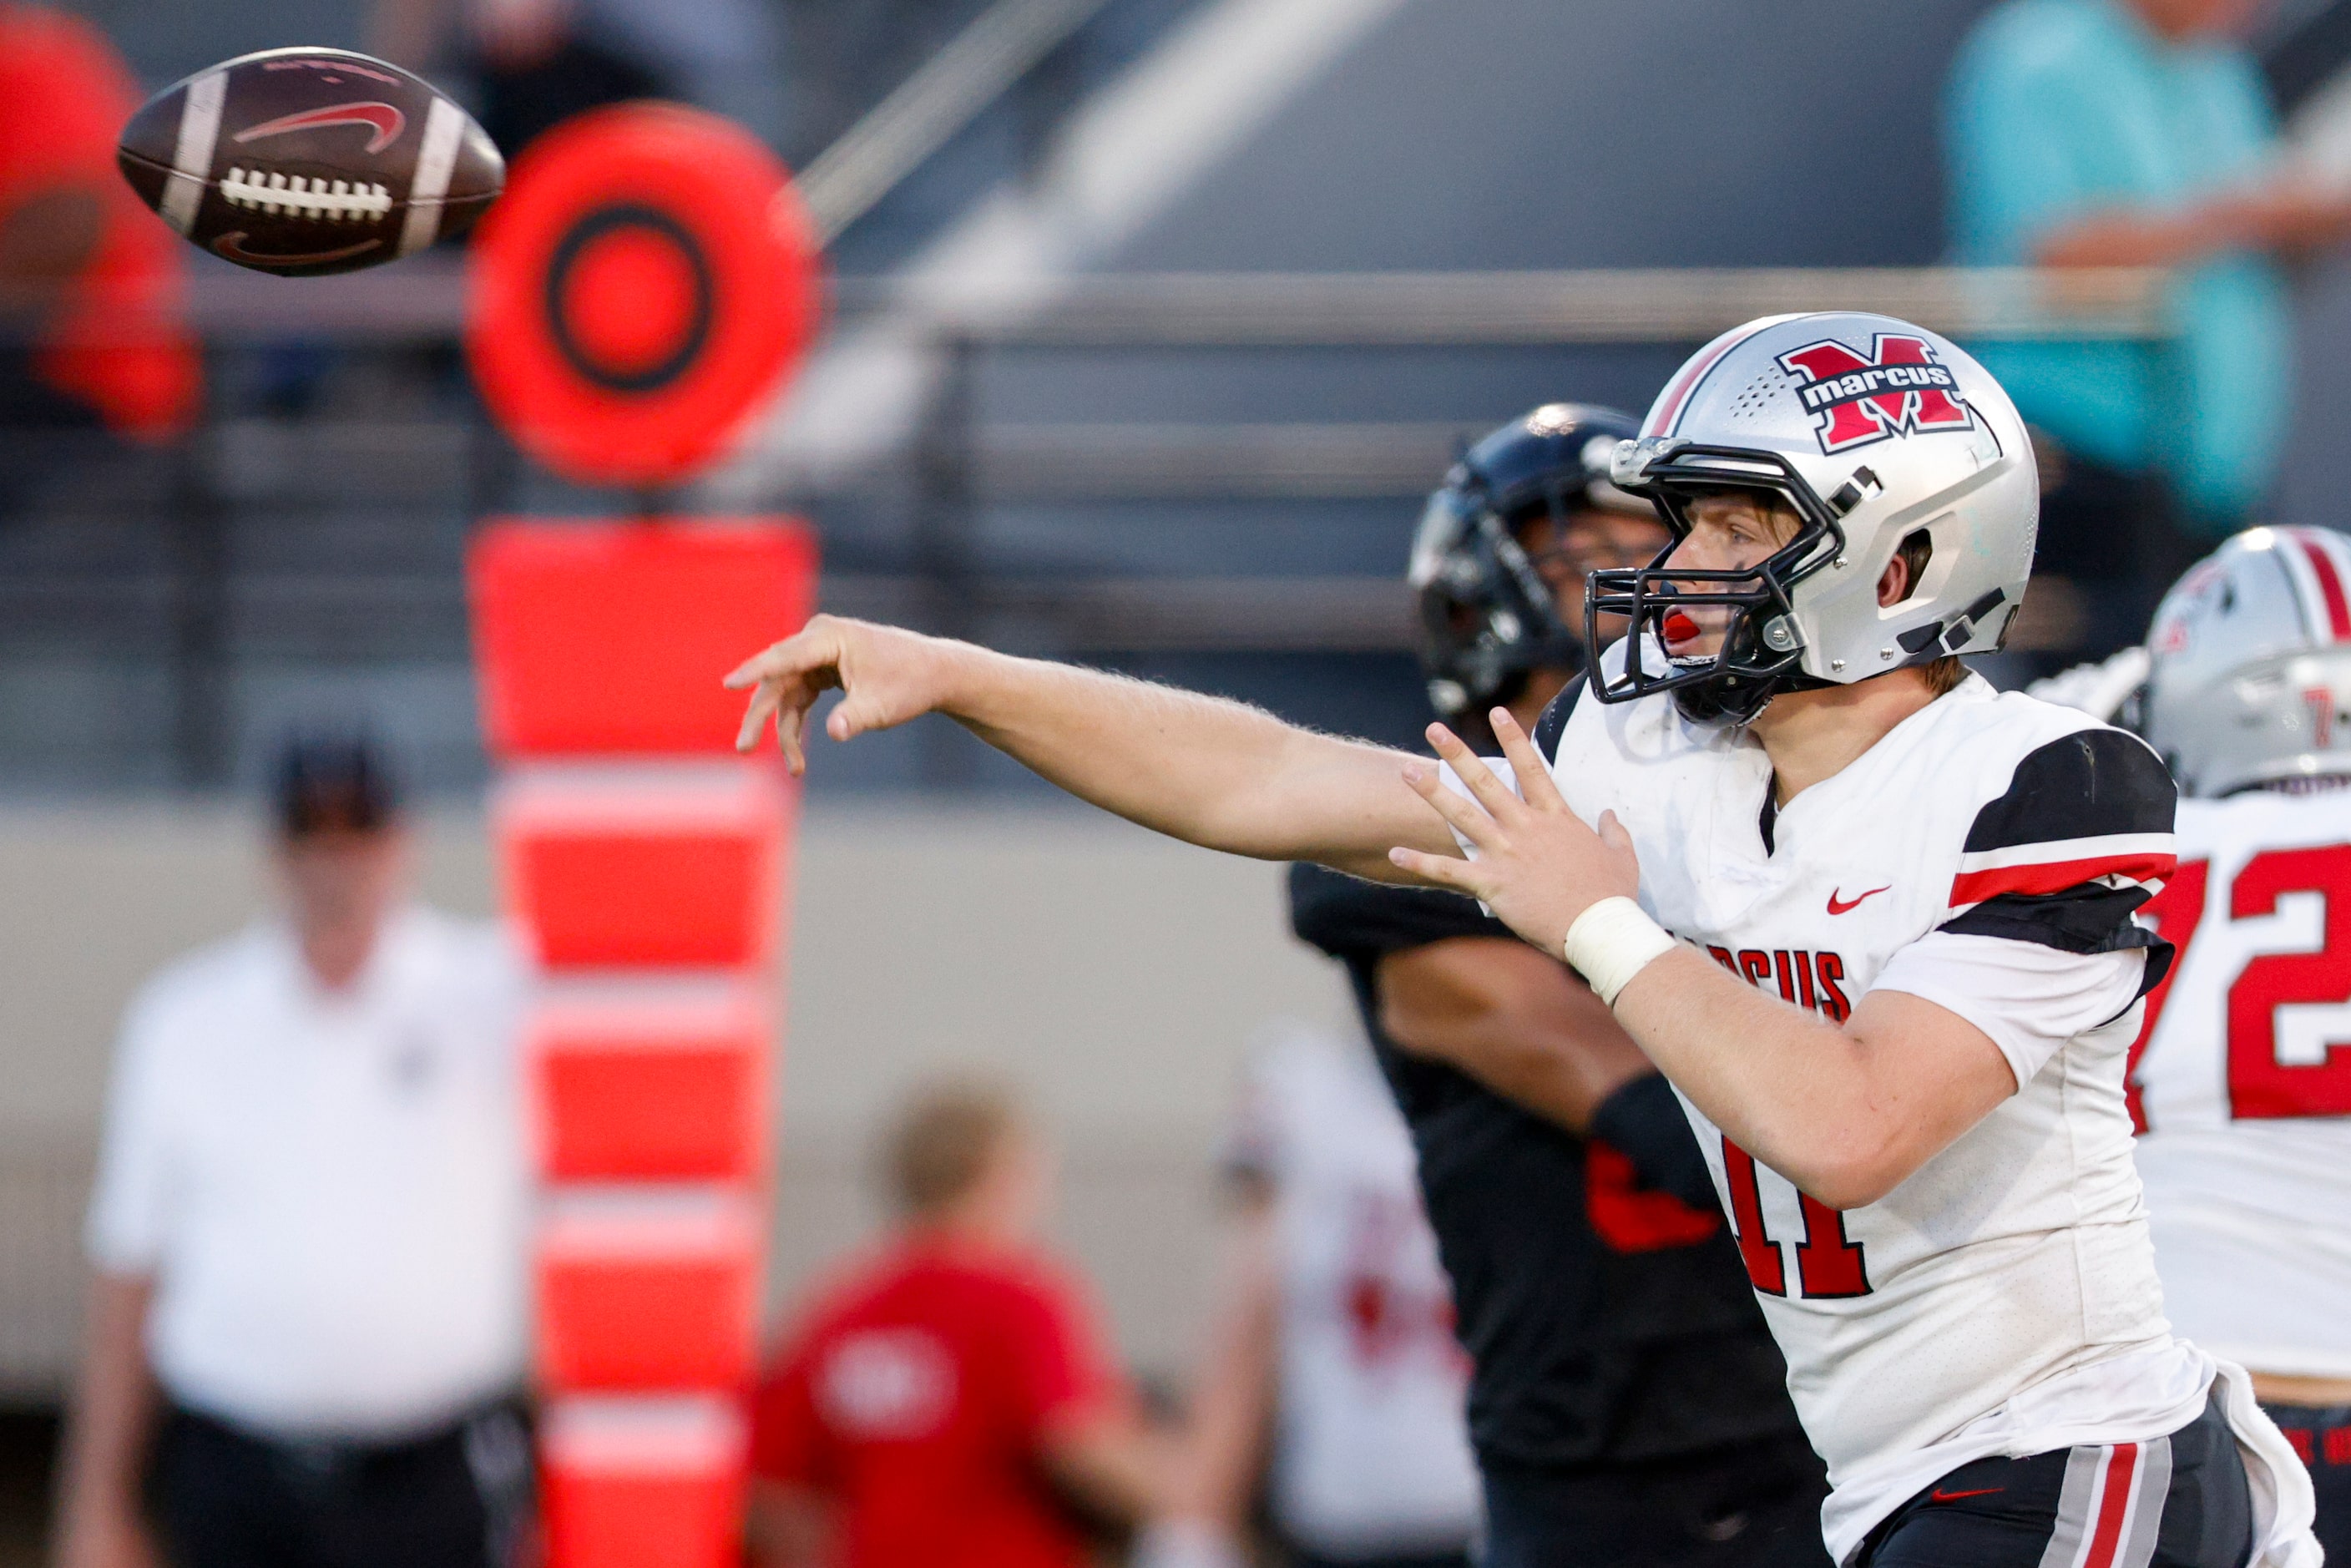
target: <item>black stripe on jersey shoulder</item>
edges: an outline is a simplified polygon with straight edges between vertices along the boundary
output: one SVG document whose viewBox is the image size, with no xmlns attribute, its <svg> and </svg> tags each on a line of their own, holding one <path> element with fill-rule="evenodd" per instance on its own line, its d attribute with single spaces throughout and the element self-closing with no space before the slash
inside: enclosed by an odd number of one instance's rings
<svg viewBox="0 0 2351 1568">
<path fill-rule="evenodd" d="M 1992 851 L 2050 841 L 2124 834 L 2168 833 L 2173 831 L 2177 797 L 2174 783 L 2156 754 L 2137 737 L 2113 728 L 2087 727 L 2037 747 L 2016 765 L 2008 790 L 1979 810 L 1964 843 L 1965 852 Z"/>
<path fill-rule="evenodd" d="M 2145 948 L 2148 953 L 2140 988 L 2141 996 L 2159 983 L 2175 958 L 2175 946 L 2133 919 L 2134 913 L 2151 896 L 2141 887 L 2112 888 L 2097 883 L 2085 883 L 2054 894 L 2035 895 L 2005 894 L 1980 902 L 1938 928 L 1942 932 L 2030 942 L 2068 953 L 2088 955 Z"/>
<path fill-rule="evenodd" d="M 1550 701 L 1539 717 L 1532 737 L 1538 754 L 1556 766 L 1558 748 L 1568 723 L 1588 684 L 1588 674 L 1580 674 Z"/>
<path fill-rule="evenodd" d="M 2025 940 L 2071 953 L 2094 954 L 2154 945 L 2154 935 L 2131 918 L 2150 895 L 2141 887 L 2113 888 L 2091 882 L 2051 894 L 2002 894 L 1979 903 L 1938 928 L 1945 932 Z"/>
</svg>

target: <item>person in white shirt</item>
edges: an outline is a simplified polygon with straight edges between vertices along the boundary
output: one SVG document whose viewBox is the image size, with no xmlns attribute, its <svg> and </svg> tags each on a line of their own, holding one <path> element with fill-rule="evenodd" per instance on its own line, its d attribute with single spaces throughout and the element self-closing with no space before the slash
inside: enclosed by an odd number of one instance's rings
<svg viewBox="0 0 2351 1568">
<path fill-rule="evenodd" d="M 365 742 L 312 737 L 290 745 L 280 770 L 276 857 L 284 913 L 172 964 L 130 1006 L 115 1064 L 86 1244 L 94 1268 L 86 1354 L 63 1467 L 57 1554 L 62 1568 L 229 1568 L 263 1563 L 287 1568 L 504 1568 L 528 1501 L 529 1448 L 514 1402 L 525 1376 L 528 1176 L 517 1095 L 516 1041 L 523 971 L 503 938 L 410 902 L 407 843 L 384 763 Z M 142 1488 L 152 1496 L 162 1541 L 143 1522 Z"/>
<path fill-rule="evenodd" d="M 1195 1523 L 1222 1538 L 1236 1563 L 1260 1482 L 1269 1479 L 1270 1515 L 1294 1568 L 1466 1568 L 1480 1513 L 1479 1479 L 1465 1417 L 1468 1364 L 1454 1337 L 1452 1293 L 1419 1199 L 1413 1142 L 1364 1042 L 1290 1026 L 1254 1053 L 1227 1164 L 1242 1205 L 1238 1255 L 1223 1291 L 1215 1344 L 1192 1396 L 1190 1447 L 1199 1512 Z"/>
<path fill-rule="evenodd" d="M 1614 483 L 1655 503 L 1677 538 L 1651 567 L 1593 573 L 1586 616 L 1625 615 L 1633 627 L 1528 735 L 1503 708 L 1489 716 L 1508 763 L 1489 766 L 1433 726 L 1443 771 L 1407 755 L 1297 728 L 1243 706 L 826 616 L 751 658 L 727 679 L 754 693 L 737 739 L 747 747 L 772 716 L 792 767 L 815 699 L 841 687 L 825 727 L 840 741 L 939 710 L 1067 790 L 1169 835 L 1229 852 L 1454 888 L 1581 973 L 1680 1094 L 1788 1371 L 1798 1416 L 1830 1469 L 1823 1540 L 1845 1568 L 2312 1568 L 2311 1480 L 2236 1368 L 2175 1337 L 2163 1315 L 2123 1093 L 2124 1055 L 2168 949 L 2130 918 L 2172 872 L 2174 786 L 2143 743 L 2075 713 L 1991 688 L 1961 658 L 1998 649 L 2026 590 L 2038 513 L 2031 444 L 2006 392 L 1963 350 L 1930 330 L 1867 312 L 1766 318 L 1725 333 L 1682 367 L 1611 465 Z"/>
</svg>

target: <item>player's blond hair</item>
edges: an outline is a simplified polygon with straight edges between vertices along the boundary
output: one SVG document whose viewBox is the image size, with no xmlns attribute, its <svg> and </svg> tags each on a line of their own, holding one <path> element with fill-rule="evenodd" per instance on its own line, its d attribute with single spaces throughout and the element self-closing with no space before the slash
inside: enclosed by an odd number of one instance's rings
<svg viewBox="0 0 2351 1568">
<path fill-rule="evenodd" d="M 980 1181 L 1005 1145 L 1026 1123 L 1019 1097 L 1007 1084 L 988 1079 L 971 1077 L 941 1081 L 918 1092 L 899 1116 L 886 1143 L 885 1175 L 892 1195 L 904 1211 L 915 1218 L 934 1215 L 964 1197 Z"/>
<path fill-rule="evenodd" d="M 1937 698 L 1957 688 L 1968 677 L 1968 668 L 1959 656 L 1946 653 L 1920 666 L 1930 693 Z M 1907 535 L 1897 548 L 1896 556 L 1906 565 L 1908 585 L 1914 591 L 1933 555 L 1932 538 L 1923 528 Z"/>
</svg>

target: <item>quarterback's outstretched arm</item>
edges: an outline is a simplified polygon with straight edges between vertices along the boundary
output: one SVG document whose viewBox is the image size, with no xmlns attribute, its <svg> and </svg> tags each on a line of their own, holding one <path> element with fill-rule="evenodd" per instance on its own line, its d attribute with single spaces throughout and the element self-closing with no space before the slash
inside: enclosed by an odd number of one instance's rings
<svg viewBox="0 0 2351 1568">
<path fill-rule="evenodd" d="M 1839 1210 L 1875 1203 L 1985 1116 L 2016 1089 L 2016 1078 L 1997 1044 L 1973 1024 L 1938 1004 L 1900 991 L 1870 991 L 1842 1024 L 1829 1023 L 1744 983 L 1686 946 L 1648 960 L 1614 998 L 1616 1018 L 1672 1082 L 1733 1142 L 1821 1202 Z M 1406 777 L 1440 816 L 1478 849 L 1476 861 L 1447 860 L 1407 846 L 1393 852 L 1399 867 L 1481 898 L 1526 940 L 1557 956 L 1580 915 L 1604 899 L 1635 895 L 1640 873 L 1629 836 L 1609 813 L 1595 832 L 1569 810 L 1531 744 L 1504 711 L 1493 718 L 1524 800 L 1440 727 L 1430 735 L 1471 794 L 1466 797 L 1441 783 L 1433 767 L 1416 763 Z"/>
<path fill-rule="evenodd" d="M 1204 846 L 1262 859 L 1313 861 L 1384 881 L 1418 880 L 1390 862 L 1387 851 L 1401 842 L 1443 856 L 1457 852 L 1450 838 L 1401 782 L 1408 755 L 1302 729 L 1246 705 L 846 619 L 819 615 L 805 629 L 750 659 L 726 678 L 730 687 L 753 691 L 737 743 L 747 751 L 771 718 L 789 768 L 804 772 L 806 716 L 822 692 L 839 686 L 844 696 L 827 719 L 826 731 L 837 742 L 941 712 L 1071 794 L 1149 828 Z"/>
</svg>

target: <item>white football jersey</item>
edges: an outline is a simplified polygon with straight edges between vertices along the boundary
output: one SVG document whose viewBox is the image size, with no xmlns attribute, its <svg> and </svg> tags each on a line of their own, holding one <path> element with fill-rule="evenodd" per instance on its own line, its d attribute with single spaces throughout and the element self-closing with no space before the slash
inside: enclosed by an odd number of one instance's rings
<svg viewBox="0 0 2351 1568">
<path fill-rule="evenodd" d="M 1364 1042 L 1298 1030 L 1259 1053 L 1252 1065 L 1240 1154 L 1275 1185 L 1281 1299 L 1272 1510 L 1288 1537 L 1322 1556 L 1340 1557 L 1461 1548 L 1475 1531 L 1481 1497 L 1466 1424 L 1467 1362 L 1454 1337 L 1450 1289 L 1420 1205 L 1411 1137 Z"/>
<path fill-rule="evenodd" d="M 2294 797 L 2259 793 L 2180 805 L 2178 873 L 2141 915 L 2182 952 L 2173 973 L 2148 998 L 2147 1022 L 2132 1070 L 2132 1096 L 2145 1128 L 2137 1153 L 2169 1314 L 2180 1332 L 2216 1354 L 2263 1373 L 2351 1378 L 2351 792 Z"/>
<path fill-rule="evenodd" d="M 2146 936 L 2128 915 L 2173 869 L 2173 788 L 2158 758 L 2134 736 L 1971 677 L 1765 821 L 1771 764 L 1745 729 L 1690 725 L 1664 695 L 1613 706 L 1580 699 L 1549 752 L 1563 795 L 1586 822 L 1612 810 L 1631 833 L 1641 861 L 1640 902 L 1658 922 L 1755 986 L 1837 1021 L 1877 985 L 1923 995 L 1977 1023 L 2004 1052 L 2020 1084 L 2015 1094 L 1878 1203 L 1839 1213 L 1750 1157 L 1685 1101 L 1755 1287 L 1788 1364 L 1791 1394 L 1836 1490 L 1823 1514 L 1831 1552 L 1842 1560 L 1882 1516 L 1956 1465 L 1982 1456 L 2158 1437 L 2200 1411 L 2211 1364 L 2171 1337 L 2162 1308 L 2123 1091 L 2126 1051 L 2138 1029 Z"/>
</svg>

